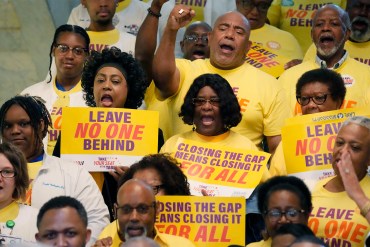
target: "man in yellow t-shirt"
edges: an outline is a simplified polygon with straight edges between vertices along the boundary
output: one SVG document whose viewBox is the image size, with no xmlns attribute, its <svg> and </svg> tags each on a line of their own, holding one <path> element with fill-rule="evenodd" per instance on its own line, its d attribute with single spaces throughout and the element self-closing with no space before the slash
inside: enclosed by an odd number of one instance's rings
<svg viewBox="0 0 370 247">
<path fill-rule="evenodd" d="M 266 136 L 270 152 L 273 152 L 280 141 L 281 128 L 285 119 L 289 115 L 283 90 L 273 77 L 243 62 L 250 45 L 249 39 L 250 27 L 248 20 L 238 12 L 230 12 L 218 18 L 212 31 L 208 35 L 210 50 L 210 59 L 190 61 L 183 59 L 176 59 L 172 52 L 178 29 L 188 24 L 195 13 L 184 5 L 177 5 L 170 14 L 175 17 L 169 19 L 159 47 L 154 57 L 153 66 L 153 76 L 156 87 L 156 96 L 160 99 L 168 99 L 168 105 L 172 120 L 172 135 L 187 131 L 190 127 L 184 124 L 178 114 L 184 97 L 194 79 L 200 75 L 207 73 L 219 74 L 229 81 L 240 104 L 243 117 L 242 121 L 234 130 L 248 138 L 261 148 L 262 137 Z"/>
<path fill-rule="evenodd" d="M 86 7 L 90 17 L 90 25 L 86 29 L 89 35 L 90 39 L 90 50 L 102 51 L 105 47 L 114 46 L 127 53 L 134 55 L 135 47 L 135 41 L 136 39 L 134 35 L 124 32 L 120 32 L 113 24 L 113 19 L 116 9 L 116 1 L 112 0 L 106 1 L 104 5 L 99 3 L 101 1 L 89 0 L 81 0 L 81 4 L 82 4 Z"/>
<path fill-rule="evenodd" d="M 301 109 L 299 105 L 296 101 L 295 85 L 299 77 L 306 71 L 318 68 L 325 68 L 332 69 L 341 74 L 347 89 L 347 93 L 341 108 L 352 108 L 358 106 L 363 105 L 366 98 L 365 94 L 368 90 L 370 86 L 370 68 L 348 56 L 348 52 L 344 51 L 344 44 L 349 37 L 350 33 L 350 22 L 348 14 L 342 9 L 335 5 L 330 4 L 321 8 L 317 11 L 313 21 L 313 27 L 311 31 L 312 39 L 316 47 L 316 57 L 291 68 L 283 73 L 278 80 L 284 88 L 288 97 L 291 111 L 293 115 L 301 114 Z"/>
<path fill-rule="evenodd" d="M 310 31 L 313 26 L 312 23 L 312 18 L 315 12 L 321 7 L 326 4 L 335 4 L 345 9 L 347 0 L 289 0 L 274 0 L 268 12 L 268 17 L 270 24 L 275 26 L 281 29 L 289 32 L 294 35 L 300 44 L 303 52 L 306 52 L 311 43 L 310 35 Z"/>
<path fill-rule="evenodd" d="M 351 22 L 351 34 L 349 38 L 346 42 L 344 47 L 351 57 L 360 62 L 370 66 L 370 0 L 352 0 L 347 6 L 346 10 L 349 15 Z M 312 59 L 315 55 L 316 51 L 314 44 L 312 44 L 305 55 L 304 60 Z"/>
<path fill-rule="evenodd" d="M 176 246 L 187 247 L 194 247 L 195 245 L 188 239 L 181 237 L 158 232 L 154 225 L 155 224 L 156 216 L 159 212 L 153 189 L 143 181 L 135 179 L 131 179 L 120 186 L 117 196 L 116 217 L 118 219 L 107 226 L 100 235 L 99 239 L 96 243 L 97 246 L 120 246 L 121 243 L 132 238 L 142 236 L 146 236 L 153 239 L 160 247 L 172 247 Z"/>
<path fill-rule="evenodd" d="M 299 44 L 295 37 L 290 33 L 277 28 L 266 23 L 267 17 L 267 12 L 270 7 L 272 0 L 264 0 L 258 1 L 258 4 L 257 4 L 251 0 L 236 0 L 236 6 L 237 10 L 241 13 L 248 19 L 251 26 L 251 33 L 250 40 L 253 42 L 263 46 L 270 50 L 274 53 L 268 58 L 274 59 L 278 59 L 277 56 L 284 58 L 289 60 L 287 61 L 296 60 L 300 60 L 303 58 L 303 54 Z"/>
</svg>

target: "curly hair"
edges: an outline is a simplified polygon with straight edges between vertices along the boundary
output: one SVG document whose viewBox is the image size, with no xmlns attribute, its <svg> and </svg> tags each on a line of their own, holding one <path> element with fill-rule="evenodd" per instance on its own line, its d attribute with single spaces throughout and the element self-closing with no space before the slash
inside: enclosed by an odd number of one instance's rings
<svg viewBox="0 0 370 247">
<path fill-rule="evenodd" d="M 203 87 L 208 86 L 212 88 L 216 93 L 220 99 L 220 103 L 219 107 L 221 116 L 226 129 L 229 129 L 238 125 L 242 118 L 240 111 L 240 107 L 237 99 L 228 81 L 219 75 L 217 74 L 203 74 L 196 78 L 190 87 L 184 99 L 184 102 L 181 108 L 179 115 L 186 124 L 191 125 L 193 124 L 193 119 L 195 111 L 195 106 L 192 101 L 193 99 L 197 97 L 198 93 Z"/>
<path fill-rule="evenodd" d="M 181 164 L 176 159 L 172 157 L 168 154 L 152 154 L 144 157 L 138 162 L 134 164 L 124 173 L 120 179 L 118 185 L 118 189 L 127 181 L 133 178 L 136 172 L 141 171 L 147 169 L 155 169 L 159 173 L 163 186 L 166 195 L 190 195 L 189 184 L 186 175 L 182 172 L 181 168 Z"/>
<path fill-rule="evenodd" d="M 304 182 L 300 179 L 296 177 L 292 176 L 277 176 L 269 179 L 259 187 L 258 196 L 258 208 L 260 212 L 264 215 L 268 209 L 268 205 L 271 194 L 277 191 L 281 191 L 285 190 L 290 192 L 296 195 L 300 200 L 300 205 L 303 210 L 305 210 L 305 215 L 309 215 L 312 209 L 311 194 L 308 188 Z"/>
<path fill-rule="evenodd" d="M 8 142 L 0 143 L 0 154 L 3 154 L 6 158 L 12 165 L 15 172 L 15 188 L 13 193 L 12 198 L 16 200 L 21 199 L 25 199 L 26 194 L 29 184 L 29 178 L 27 166 L 27 161 L 23 154 L 21 150 L 20 150 L 14 145 Z"/>
<path fill-rule="evenodd" d="M 46 135 L 48 131 L 48 127 L 52 128 L 52 122 L 50 114 L 44 104 L 45 101 L 41 98 L 36 96 L 22 95 L 18 95 L 5 102 L 2 106 L 0 110 L 0 125 L 1 135 L 3 139 L 4 130 L 7 124 L 5 121 L 6 112 L 7 113 L 11 106 L 16 105 L 20 106 L 26 112 L 30 119 L 30 123 L 32 128 L 35 135 L 35 144 L 34 148 L 36 153 L 38 147 L 42 146 L 42 140 Z M 42 121 L 44 125 L 42 129 Z M 37 134 L 41 132 L 41 135 Z"/>
<path fill-rule="evenodd" d="M 125 77 L 127 83 L 128 91 L 126 102 L 122 108 L 137 109 L 142 103 L 147 86 L 148 88 L 148 83 L 146 79 L 146 75 L 143 70 L 141 66 L 131 55 L 126 53 L 115 47 L 103 49 L 101 53 L 92 50 L 90 56 L 86 62 L 84 67 L 81 82 L 82 88 L 84 93 L 84 97 L 87 105 L 95 107 L 96 105 L 93 92 L 94 86 L 94 80 L 99 68 L 104 64 L 109 63 L 116 63 L 120 65 L 127 73 Z"/>
<path fill-rule="evenodd" d="M 77 25 L 63 24 L 56 29 L 51 46 L 50 45 L 49 58 L 49 79 L 47 83 L 51 82 L 52 77 L 51 70 L 52 63 L 53 57 L 52 55 L 54 47 L 57 45 L 57 41 L 61 33 L 66 32 L 67 32 L 78 34 L 82 36 L 85 41 L 85 46 L 84 48 L 88 50 L 89 48 L 90 43 L 90 39 L 86 30 L 81 27 Z"/>
<path fill-rule="evenodd" d="M 298 80 L 296 87 L 296 96 L 301 96 L 301 91 L 304 86 L 311 83 L 319 82 L 327 86 L 333 100 L 338 102 L 343 103 L 346 93 L 346 88 L 343 80 L 340 74 L 332 70 L 319 68 L 305 72 Z"/>
</svg>

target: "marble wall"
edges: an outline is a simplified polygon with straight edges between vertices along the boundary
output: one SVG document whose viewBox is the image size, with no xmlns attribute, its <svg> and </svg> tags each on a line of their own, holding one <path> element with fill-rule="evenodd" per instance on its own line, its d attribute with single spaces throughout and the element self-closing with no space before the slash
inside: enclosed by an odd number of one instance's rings
<svg viewBox="0 0 370 247">
<path fill-rule="evenodd" d="M 55 28 L 52 18 L 51 17 L 46 0 L 0 0 L 0 105 L 6 100 L 23 90 L 26 87 L 45 78 L 47 74 L 49 63 L 49 51 Z"/>
</svg>

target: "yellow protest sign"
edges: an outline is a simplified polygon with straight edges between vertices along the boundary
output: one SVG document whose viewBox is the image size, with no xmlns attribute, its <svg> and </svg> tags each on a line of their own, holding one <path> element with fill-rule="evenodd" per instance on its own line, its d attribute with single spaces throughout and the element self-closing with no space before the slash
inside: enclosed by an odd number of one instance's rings
<svg viewBox="0 0 370 247">
<path fill-rule="evenodd" d="M 158 138 L 158 125 L 159 119 L 158 112 L 117 108 L 92 108 L 85 107 L 81 108 L 73 107 L 63 108 L 63 122 L 62 127 L 61 150 L 62 157 L 68 159 L 72 160 L 90 171 L 107 171 L 118 165 L 129 165 L 138 160 L 143 156 L 148 154 L 157 152 Z"/>
<path fill-rule="evenodd" d="M 259 183 L 263 173 L 265 171 L 270 154 L 264 152 L 252 150 L 246 150 L 227 147 L 222 147 L 212 144 L 204 143 L 188 140 L 183 138 L 179 138 L 176 144 L 176 149 L 172 155 L 182 163 L 182 170 L 187 177 L 190 184 L 191 193 L 194 195 L 202 195 L 200 191 L 205 190 L 209 195 L 218 196 L 239 196 L 248 197 Z"/>
<path fill-rule="evenodd" d="M 249 64 L 264 71 L 265 72 L 275 77 L 279 77 L 284 71 L 284 65 L 291 60 L 278 54 L 272 50 L 266 47 L 261 44 L 254 42 L 253 41 L 251 47 L 246 55 L 245 61 Z"/>
<path fill-rule="evenodd" d="M 343 122 L 349 117 L 361 115 L 366 116 L 370 116 L 370 111 L 365 109 L 352 108 L 333 111 L 323 112 L 316 114 L 312 114 L 291 118 L 286 121 L 286 125 L 282 129 L 282 140 L 287 173 L 299 177 L 304 180 L 311 190 L 318 180 L 334 175 L 332 168 L 332 155 L 336 136 Z"/>
<path fill-rule="evenodd" d="M 159 214 L 156 219 L 156 227 L 160 232 L 184 237 L 190 239 L 197 247 L 222 247 L 232 245 L 244 245 L 245 241 L 245 199 L 242 197 L 208 197 L 186 196 L 157 196 L 156 198 L 159 202 L 158 206 Z"/>
</svg>

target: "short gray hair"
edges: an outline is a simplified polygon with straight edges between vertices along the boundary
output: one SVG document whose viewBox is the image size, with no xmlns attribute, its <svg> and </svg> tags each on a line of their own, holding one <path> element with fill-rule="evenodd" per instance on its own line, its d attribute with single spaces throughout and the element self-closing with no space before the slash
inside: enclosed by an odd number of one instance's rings
<svg viewBox="0 0 370 247">
<path fill-rule="evenodd" d="M 345 126 L 349 125 L 350 124 L 356 124 L 366 128 L 370 131 L 370 118 L 363 116 L 356 116 L 349 118 L 341 125 L 341 129 Z"/>
<path fill-rule="evenodd" d="M 318 10 L 317 10 L 313 18 L 313 23 L 315 23 L 317 18 L 317 16 L 320 12 L 326 8 L 330 8 L 336 10 L 339 14 L 342 24 L 343 29 L 344 27 L 344 31 L 351 30 L 351 22 L 348 13 L 336 4 L 327 4 L 323 6 Z"/>
</svg>

